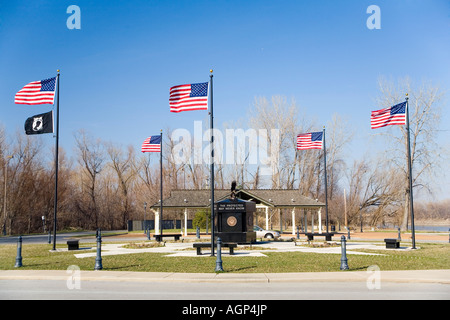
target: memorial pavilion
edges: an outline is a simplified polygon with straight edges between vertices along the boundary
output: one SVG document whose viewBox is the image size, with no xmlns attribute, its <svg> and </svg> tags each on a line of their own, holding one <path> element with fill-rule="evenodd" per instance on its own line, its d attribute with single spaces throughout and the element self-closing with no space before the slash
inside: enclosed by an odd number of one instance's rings
<svg viewBox="0 0 450 320">
<path fill-rule="evenodd" d="M 262 219 L 265 220 L 265 225 L 260 226 L 267 230 L 270 229 L 269 219 L 274 213 L 278 212 L 279 222 L 279 226 L 282 231 L 283 227 L 283 212 L 291 211 L 291 218 L 292 234 L 296 233 L 296 212 L 302 212 L 303 216 L 298 219 L 306 220 L 308 212 L 310 215 L 311 226 L 314 226 L 314 215 L 317 214 L 319 231 L 322 225 L 321 209 L 325 207 L 325 204 L 316 200 L 301 195 L 298 190 L 272 189 L 241 189 L 236 191 L 236 197 L 243 200 L 252 201 L 256 203 L 257 212 L 255 222 Z M 172 190 L 169 198 L 163 199 L 163 214 L 169 210 L 184 210 L 184 219 L 185 233 L 187 233 L 186 228 L 189 213 L 194 214 L 197 210 L 210 208 L 211 191 L 208 189 L 203 190 L 185 189 L 183 190 Z M 216 189 L 214 192 L 214 198 L 216 202 L 230 197 L 230 189 Z M 159 215 L 160 205 L 159 202 L 149 208 L 155 213 L 155 225 L 159 225 Z M 307 225 L 304 221 L 302 225 Z"/>
</svg>

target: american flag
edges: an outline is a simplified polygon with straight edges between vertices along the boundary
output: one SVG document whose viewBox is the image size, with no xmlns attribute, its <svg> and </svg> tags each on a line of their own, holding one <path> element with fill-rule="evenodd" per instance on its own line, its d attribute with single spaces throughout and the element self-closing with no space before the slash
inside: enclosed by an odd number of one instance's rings
<svg viewBox="0 0 450 320">
<path fill-rule="evenodd" d="M 323 132 L 310 132 L 312 133 L 307 133 L 299 134 L 297 137 L 297 150 L 316 149 L 322 149 L 323 143 Z"/>
<path fill-rule="evenodd" d="M 151 136 L 144 141 L 142 145 L 141 151 L 144 152 L 161 152 L 161 135 L 157 135 L 155 136 Z"/>
<path fill-rule="evenodd" d="M 375 129 L 389 125 L 406 125 L 406 101 L 388 108 L 383 109 L 374 111 L 372 111 L 371 116 L 371 129 Z"/>
<path fill-rule="evenodd" d="M 28 84 L 23 87 L 20 91 L 16 93 L 15 98 L 15 104 L 26 104 L 30 105 L 45 104 L 53 104 L 54 100 L 56 84 L 56 77 L 51 78 L 39 81 L 35 81 Z"/>
<path fill-rule="evenodd" d="M 203 83 L 189 84 L 174 86 L 170 88 L 170 96 L 169 101 L 170 107 L 170 111 L 177 113 L 182 111 L 199 110 L 208 110 L 208 82 Z"/>
</svg>

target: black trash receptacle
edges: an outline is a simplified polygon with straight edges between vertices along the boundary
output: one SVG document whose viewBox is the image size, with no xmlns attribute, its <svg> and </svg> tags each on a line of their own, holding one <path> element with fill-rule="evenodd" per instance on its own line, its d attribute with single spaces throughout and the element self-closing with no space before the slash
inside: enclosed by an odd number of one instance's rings
<svg viewBox="0 0 450 320">
<path fill-rule="evenodd" d="M 336 228 L 333 224 L 331 227 L 331 232 L 335 232 L 336 230 Z"/>
<path fill-rule="evenodd" d="M 69 240 L 67 241 L 68 249 L 69 250 L 79 250 L 79 240 Z"/>
</svg>

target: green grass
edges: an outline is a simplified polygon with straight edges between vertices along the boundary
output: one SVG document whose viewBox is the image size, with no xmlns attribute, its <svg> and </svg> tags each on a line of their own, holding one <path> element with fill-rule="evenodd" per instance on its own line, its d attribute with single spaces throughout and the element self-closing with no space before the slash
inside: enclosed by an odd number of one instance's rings
<svg viewBox="0 0 450 320">
<path fill-rule="evenodd" d="M 222 255 L 224 272 L 253 273 L 306 272 L 320 272 L 339 271 L 341 254 L 300 253 L 265 252 L 266 257 L 231 257 L 226 254 Z M 450 244 L 421 244 L 419 250 L 401 251 L 370 251 L 386 255 L 380 256 L 347 255 L 350 271 L 363 271 L 372 265 L 376 265 L 382 270 L 415 270 L 438 269 L 450 269 Z M 104 270 L 127 271 L 175 272 L 202 273 L 213 273 L 215 268 L 216 257 L 205 256 L 199 257 L 165 257 L 163 253 L 139 253 L 131 254 L 101 257 Z M 79 259 L 75 257 L 73 252 L 49 252 L 51 245 L 37 244 L 39 245 L 24 245 L 22 250 L 23 264 L 22 270 L 65 270 L 71 265 L 77 265 L 82 270 L 93 270 L 95 263 L 95 257 Z M 0 245 L 0 270 L 14 269 L 17 245 Z"/>
</svg>

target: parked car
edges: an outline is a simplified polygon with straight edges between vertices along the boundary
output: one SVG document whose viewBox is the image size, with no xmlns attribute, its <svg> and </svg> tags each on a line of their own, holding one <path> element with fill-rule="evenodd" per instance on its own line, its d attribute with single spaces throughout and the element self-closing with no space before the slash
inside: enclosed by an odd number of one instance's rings
<svg viewBox="0 0 450 320">
<path fill-rule="evenodd" d="M 256 232 L 256 238 L 257 238 L 276 239 L 280 237 L 280 233 L 276 231 L 269 230 L 265 230 L 262 228 L 258 226 L 254 226 L 253 230 Z"/>
</svg>

